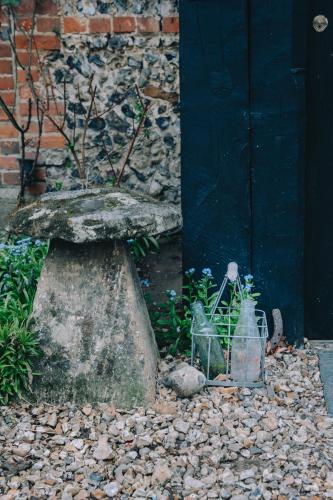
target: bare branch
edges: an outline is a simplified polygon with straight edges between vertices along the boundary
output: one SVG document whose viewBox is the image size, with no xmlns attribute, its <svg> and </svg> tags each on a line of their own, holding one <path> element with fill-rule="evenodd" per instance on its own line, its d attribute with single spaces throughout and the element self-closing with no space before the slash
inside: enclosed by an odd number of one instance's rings
<svg viewBox="0 0 333 500">
<path fill-rule="evenodd" d="M 107 149 L 107 148 L 104 136 L 102 136 L 101 140 L 102 140 L 104 151 L 106 155 L 107 159 L 112 171 L 113 175 L 116 180 L 117 176 L 117 175 L 110 155 Z M 94 107 L 96 115 L 94 116 L 97 116 L 97 111 L 98 113 L 97 107 L 95 102 Z"/>
<path fill-rule="evenodd" d="M 135 88 L 136 92 L 137 95 L 139 100 L 142 107 L 143 110 L 144 108 L 145 107 L 140 93 L 139 88 L 137 84 L 135 84 Z"/>
<path fill-rule="evenodd" d="M 22 131 L 22 128 L 18 123 L 12 111 L 10 110 L 5 102 L 1 96 L 0 97 L 0 106 L 6 114 L 8 118 L 14 127 L 20 132 Z"/>
<path fill-rule="evenodd" d="M 116 186 L 119 186 L 124 173 L 125 169 L 130 157 L 137 139 L 139 135 L 140 130 L 144 122 L 147 115 L 147 113 L 150 107 L 150 103 L 145 106 L 140 121 L 136 129 L 132 139 L 125 159 L 117 179 Z"/>
<path fill-rule="evenodd" d="M 27 122 L 25 127 L 22 127 L 22 131 L 25 133 L 29 130 L 31 122 L 32 114 L 32 102 L 30 98 L 29 97 L 28 106 L 28 117 Z"/>
<path fill-rule="evenodd" d="M 87 115 L 85 119 L 81 145 L 81 164 L 83 169 L 86 170 L 85 167 L 85 148 L 86 136 L 88 127 L 91 120 L 91 116 L 95 103 L 95 99 L 97 90 L 97 86 L 95 86 L 92 90 L 92 83 L 93 77 L 92 77 L 90 82 L 89 89 L 89 94 L 91 95 L 91 99 L 90 104 Z"/>
<path fill-rule="evenodd" d="M 77 121 L 76 112 L 76 108 L 74 105 L 74 110 L 73 112 L 74 116 L 73 120 L 74 122 L 72 138 L 73 147 L 75 147 L 77 141 L 76 136 L 76 119 Z"/>
<path fill-rule="evenodd" d="M 63 115 L 62 128 L 64 128 L 66 123 L 66 119 L 67 103 L 67 90 L 66 79 L 64 78 L 63 88 L 64 90 L 64 108 Z"/>
<path fill-rule="evenodd" d="M 80 161 L 73 147 L 70 139 L 66 132 L 61 128 L 52 116 L 47 112 L 46 111 L 45 115 L 51 122 L 56 128 L 60 134 L 64 137 L 65 141 L 73 156 L 76 165 L 79 172 L 80 177 L 82 180 L 82 172 L 81 168 Z"/>
</svg>

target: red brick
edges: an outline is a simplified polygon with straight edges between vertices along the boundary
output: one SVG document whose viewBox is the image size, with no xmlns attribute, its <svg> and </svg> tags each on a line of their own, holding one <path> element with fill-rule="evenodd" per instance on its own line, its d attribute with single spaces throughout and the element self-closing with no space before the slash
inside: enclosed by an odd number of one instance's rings
<svg viewBox="0 0 333 500">
<path fill-rule="evenodd" d="M 21 101 L 20 104 L 20 112 L 21 116 L 25 117 L 28 116 L 29 110 L 29 103 L 26 101 Z M 32 115 L 35 115 L 36 111 L 35 104 L 36 103 L 32 102 Z"/>
<path fill-rule="evenodd" d="M 22 65 L 26 66 L 30 64 L 32 65 L 36 65 L 37 61 L 38 61 L 37 54 L 34 53 L 30 54 L 25 50 L 26 51 L 22 51 L 18 50 L 17 52 L 17 56 L 19 61 Z"/>
<path fill-rule="evenodd" d="M 5 102 L 8 106 L 13 106 L 15 98 L 15 96 L 14 92 L 10 91 L 2 91 L 1 94 L 1 96 Z"/>
<path fill-rule="evenodd" d="M 63 136 L 59 134 L 55 135 L 50 135 L 44 134 L 41 139 L 41 147 L 46 149 L 63 148 L 65 145 L 65 141 Z"/>
<path fill-rule="evenodd" d="M 19 154 L 20 151 L 19 144 L 17 141 L 0 141 L 0 153 L 3 155 L 12 155 Z"/>
<path fill-rule="evenodd" d="M 0 156 L 0 168 L 4 170 L 16 170 L 16 172 L 19 168 L 19 166 L 17 157 L 9 156 Z"/>
<path fill-rule="evenodd" d="M 164 17 L 162 23 L 163 32 L 170 33 L 178 33 L 179 31 L 179 17 L 177 16 L 170 16 L 168 17 Z"/>
<path fill-rule="evenodd" d="M 20 172 L 2 172 L 2 183 L 5 185 L 19 185 L 20 183 Z"/>
<path fill-rule="evenodd" d="M 25 83 L 29 80 L 28 73 L 27 71 L 23 70 L 18 70 L 17 75 L 17 80 L 19 84 L 21 84 Z M 34 82 L 38 81 L 39 79 L 39 71 L 37 70 L 31 70 L 31 76 Z"/>
<path fill-rule="evenodd" d="M 58 11 L 57 0 L 42 0 L 37 3 L 37 7 L 36 10 L 37 14 L 42 15 L 54 15 L 58 13 Z"/>
<path fill-rule="evenodd" d="M 111 29 L 111 21 L 110 17 L 93 17 L 89 19 L 89 29 L 90 33 L 109 33 Z"/>
<path fill-rule="evenodd" d="M 31 195 L 35 196 L 40 195 L 46 192 L 47 188 L 46 183 L 44 182 L 35 182 L 30 186 L 28 187 L 28 191 Z"/>
<path fill-rule="evenodd" d="M 8 121 L 8 118 L 6 113 L 1 109 L 0 110 L 0 121 Z"/>
<path fill-rule="evenodd" d="M 86 18 L 82 17 L 64 17 L 64 33 L 86 33 L 87 31 L 88 26 L 88 22 Z"/>
<path fill-rule="evenodd" d="M 34 35 L 33 40 L 34 38 L 33 46 L 41 50 L 52 50 L 60 48 L 60 40 L 56 35 L 52 33 L 53 34 L 41 35 Z M 23 34 L 18 34 L 16 37 L 16 47 L 19 49 L 27 49 L 29 46 L 29 38 Z"/>
<path fill-rule="evenodd" d="M 126 16 L 122 16 L 124 17 L 114 17 L 113 20 L 113 31 L 116 33 L 122 33 L 131 32 L 135 31 L 136 27 L 136 21 L 134 17 Z"/>
<path fill-rule="evenodd" d="M 39 131 L 38 124 L 37 122 L 33 121 L 32 120 L 29 127 L 29 131 L 28 129 L 27 134 L 29 134 L 29 136 L 37 136 Z"/>
<path fill-rule="evenodd" d="M 11 49 L 9 43 L 1 42 L 0 43 L 0 57 L 2 58 L 6 58 L 6 57 L 10 58 L 12 54 L 11 51 Z"/>
<path fill-rule="evenodd" d="M 12 74 L 12 64 L 10 60 L 0 60 L 0 74 Z"/>
<path fill-rule="evenodd" d="M 44 118 L 43 129 L 44 133 L 56 132 L 58 131 L 55 125 L 46 117 Z M 60 119 L 56 121 L 58 122 L 62 121 Z"/>
<path fill-rule="evenodd" d="M 18 136 L 18 131 L 9 123 L 3 124 L 5 123 L 0 123 L 0 139 L 17 138 Z"/>
<path fill-rule="evenodd" d="M 36 27 L 38 32 L 56 32 L 60 31 L 60 18 L 58 17 L 39 17 L 37 18 Z"/>
<path fill-rule="evenodd" d="M 18 34 L 17 34 L 15 38 L 16 49 L 27 49 L 29 46 L 28 36 L 22 33 Z"/>
<path fill-rule="evenodd" d="M 1 76 L 0 79 L 0 90 L 9 90 L 13 89 L 14 81 L 12 76 Z"/>
<path fill-rule="evenodd" d="M 137 27 L 139 32 L 144 33 L 155 33 L 160 31 L 160 24 L 158 19 L 150 16 L 148 17 L 137 17 Z"/>
<path fill-rule="evenodd" d="M 18 18 L 17 23 L 19 27 L 20 28 L 28 32 L 29 31 L 31 30 L 32 26 L 32 18 L 31 16 L 29 17 L 20 17 Z"/>
<path fill-rule="evenodd" d="M 19 7 L 16 9 L 16 13 L 19 15 L 29 13 L 27 14 L 32 14 L 34 10 L 35 6 L 35 0 L 24 0 L 24 1 L 20 3 Z"/>
<path fill-rule="evenodd" d="M 44 50 L 51 50 L 60 49 L 61 43 L 60 45 L 60 40 L 57 35 L 52 33 L 53 34 L 43 35 L 35 35 L 34 38 L 34 42 L 37 49 Z"/>
</svg>

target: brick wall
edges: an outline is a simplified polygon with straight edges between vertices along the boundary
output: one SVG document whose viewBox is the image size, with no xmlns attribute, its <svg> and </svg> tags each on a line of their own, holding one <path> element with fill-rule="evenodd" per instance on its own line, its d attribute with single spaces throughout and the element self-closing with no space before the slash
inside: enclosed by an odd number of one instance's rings
<svg viewBox="0 0 333 500">
<path fill-rule="evenodd" d="M 140 2 L 149 6 L 143 9 L 138 7 L 118 9 L 115 2 L 85 2 L 90 8 L 85 10 L 79 8 L 84 2 L 65 2 L 61 5 L 51 0 L 43 0 L 37 7 L 37 18 L 34 39 L 40 57 L 61 49 L 62 39 L 73 35 L 74 39 L 83 40 L 87 37 L 99 37 L 108 33 L 113 37 L 119 36 L 144 37 L 159 36 L 163 34 L 177 37 L 179 25 L 175 0 Z M 19 69 L 16 83 L 12 73 L 13 56 L 9 41 L 5 39 L 8 28 L 6 16 L 2 13 L 1 20 L 0 63 L 0 93 L 8 105 L 12 106 L 16 100 L 18 122 L 24 122 L 27 117 L 30 92 L 24 71 Z M 18 158 L 20 157 L 20 146 L 18 133 L 8 120 L 4 113 L 0 110 L 0 187 L 14 186 L 19 184 Z M 36 170 L 35 183 L 30 190 L 32 194 L 40 194 L 47 189 L 46 179 L 48 168 L 44 165 L 46 156 L 51 158 L 54 150 L 61 151 L 64 146 L 64 138 L 46 121 L 42 138 L 40 167 Z M 17 11 L 18 25 L 28 30 L 31 24 L 31 15 L 35 0 L 23 0 Z M 24 64 L 28 63 L 27 38 L 19 30 L 16 35 L 17 58 Z M 36 120 L 34 116 L 29 134 L 31 142 L 27 149 L 27 156 L 33 156 L 33 146 L 37 131 Z M 34 70 L 34 78 L 38 81 L 39 75 L 36 67 Z M 169 9 L 165 8 L 168 3 Z M 15 96 L 15 86 L 17 91 Z"/>
<path fill-rule="evenodd" d="M 28 111 L 28 99 L 30 93 L 25 80 L 25 72 L 19 68 L 17 72 L 17 81 L 15 85 L 15 75 L 13 75 L 13 55 L 7 34 L 9 20 L 5 8 L 2 8 L 1 15 L 0 65 L 0 94 L 7 104 L 12 107 L 16 101 L 16 115 L 19 123 L 25 123 Z M 5 187 L 18 185 L 20 181 L 18 161 L 20 150 L 19 133 L 9 121 L 4 112 L 0 110 L 0 187 Z M 36 45 L 42 54 L 49 50 L 59 49 L 60 41 L 54 32 L 55 27 L 60 27 L 61 20 L 58 16 L 58 7 L 51 1 L 43 4 L 38 10 L 38 18 L 35 37 Z M 16 10 L 19 27 L 24 27 L 27 31 L 31 26 L 31 16 L 34 3 L 28 0 L 22 2 L 21 6 Z M 16 48 L 18 60 L 24 64 L 28 63 L 27 38 L 17 30 L 16 37 Z M 40 184 L 33 187 L 35 191 L 41 192 L 45 191 L 45 181 Z M 42 168 L 35 173 L 43 182 Z M 32 134 L 37 128 L 34 122 L 31 127 Z M 44 20 L 52 24 L 47 25 L 43 24 Z M 37 71 L 34 75 L 38 80 Z"/>
</svg>

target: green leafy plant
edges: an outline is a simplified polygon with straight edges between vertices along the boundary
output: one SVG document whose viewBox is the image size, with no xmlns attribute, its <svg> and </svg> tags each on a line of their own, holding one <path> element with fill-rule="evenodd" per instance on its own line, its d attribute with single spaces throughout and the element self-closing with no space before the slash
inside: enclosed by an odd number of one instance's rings
<svg viewBox="0 0 333 500">
<path fill-rule="evenodd" d="M 137 262 L 146 256 L 148 251 L 151 250 L 159 251 L 160 249 L 158 241 L 155 237 L 151 236 L 146 236 L 138 238 L 126 240 L 129 245 L 131 252 L 135 262 Z"/>
<path fill-rule="evenodd" d="M 229 284 L 229 301 L 221 301 L 221 307 L 218 307 L 213 317 L 213 322 L 215 323 L 218 333 L 223 336 L 222 343 L 226 348 L 229 342 L 227 336 L 230 323 L 230 333 L 232 337 L 237 324 L 240 312 L 240 308 L 242 297 L 245 299 L 249 298 L 256 300 L 261 294 L 258 292 L 254 292 L 255 286 L 253 282 L 253 276 L 249 274 L 243 277 L 245 283 L 242 287 L 242 292 L 240 292 L 235 282 Z M 232 314 L 226 316 L 226 309 L 232 313 Z M 208 307 L 207 312 L 209 316 L 210 312 Z"/>
<path fill-rule="evenodd" d="M 8 315 L 5 319 L 6 323 L 14 321 L 18 316 L 12 316 L 12 311 L 25 310 L 23 321 L 27 319 L 31 311 L 34 296 L 42 265 L 48 249 L 47 243 L 29 238 L 18 239 L 13 238 L 9 242 L 0 244 L 0 317 L 3 318 L 7 311 Z M 14 304 L 16 301 L 16 308 Z"/>
<path fill-rule="evenodd" d="M 18 322 L 10 324 L 5 324 L 0 327 L 0 404 L 7 404 L 10 399 L 15 396 L 22 397 L 22 390 L 31 390 L 31 383 L 35 374 L 32 368 L 34 359 L 41 354 L 36 336 L 25 328 L 19 326 Z"/>
<path fill-rule="evenodd" d="M 29 390 L 34 373 L 32 369 L 34 358 L 39 355 L 38 340 L 33 332 L 29 332 L 29 319 L 32 309 L 37 283 L 48 248 L 48 244 L 39 240 L 33 240 L 29 238 L 18 239 L 13 237 L 4 243 L 0 243 L 0 403 L 5 404 L 14 396 L 20 397 L 23 390 Z"/>
<path fill-rule="evenodd" d="M 61 191 L 63 187 L 63 182 L 59 180 L 58 179 L 55 183 L 54 188 L 55 191 Z"/>
<path fill-rule="evenodd" d="M 195 269 L 192 268 L 185 272 L 185 282 L 181 295 L 179 295 L 173 290 L 166 290 L 166 301 L 157 305 L 152 302 L 150 294 L 146 294 L 146 298 L 152 323 L 160 349 L 165 350 L 173 355 L 178 352 L 190 355 L 191 327 L 192 317 L 191 304 L 196 301 L 201 301 L 205 308 L 208 317 L 216 300 L 218 292 L 218 287 L 213 276 L 210 268 L 204 268 L 199 278 L 195 279 Z M 237 323 L 240 309 L 241 295 L 237 289 L 235 284 L 230 284 L 229 295 L 229 301 L 223 301 L 222 305 L 228 308 L 232 308 L 234 312 L 232 319 L 232 329 Z M 226 334 L 229 321 L 226 317 L 223 309 L 219 306 L 214 317 L 218 333 L 222 335 Z M 256 299 L 261 294 L 254 292 L 253 275 L 248 275 L 244 277 L 245 283 L 242 288 L 243 297 Z M 226 339 L 222 338 L 221 342 L 226 343 Z"/>
<path fill-rule="evenodd" d="M 167 290 L 165 293 L 166 297 L 166 301 L 157 304 L 153 302 L 152 297 L 150 293 L 145 293 L 145 297 L 150 315 L 151 322 L 154 330 L 159 349 L 162 351 L 175 355 L 177 351 L 187 353 L 189 346 L 188 339 L 186 333 L 187 329 L 190 328 L 190 321 L 183 309 L 181 296 L 177 296 L 177 293 L 173 290 Z"/>
</svg>

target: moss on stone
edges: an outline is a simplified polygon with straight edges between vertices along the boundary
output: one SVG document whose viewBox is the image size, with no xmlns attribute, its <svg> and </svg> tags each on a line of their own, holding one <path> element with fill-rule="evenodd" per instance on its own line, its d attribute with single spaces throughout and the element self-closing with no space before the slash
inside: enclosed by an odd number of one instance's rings
<svg viewBox="0 0 333 500">
<path fill-rule="evenodd" d="M 11 227 L 14 233 L 25 234 L 41 238 L 60 239 L 77 243 L 82 243 L 92 241 L 102 241 L 110 239 L 124 239 L 141 236 L 156 235 L 180 226 L 181 219 L 179 210 L 173 206 L 164 204 L 142 194 L 129 192 L 123 189 L 93 189 L 85 191 L 62 192 L 51 195 L 46 195 L 36 202 L 14 212 L 11 217 Z"/>
</svg>

